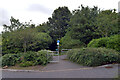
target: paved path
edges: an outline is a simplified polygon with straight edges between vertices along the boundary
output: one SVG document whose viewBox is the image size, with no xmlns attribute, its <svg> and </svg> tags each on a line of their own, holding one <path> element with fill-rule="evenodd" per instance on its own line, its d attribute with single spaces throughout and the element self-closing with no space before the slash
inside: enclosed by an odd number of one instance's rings
<svg viewBox="0 0 120 80">
<path fill-rule="evenodd" d="M 60 60 L 57 64 L 57 62 L 55 63 L 51 63 L 47 65 L 47 66 L 42 69 L 42 71 L 28 71 L 30 72 L 26 71 L 25 72 L 23 71 L 10 71 L 4 70 L 2 76 L 4 78 L 112 78 L 117 77 L 118 73 L 118 66 L 116 65 L 112 65 L 113 68 L 109 68 L 109 69 L 102 67 L 98 67 L 92 68 L 94 67 L 88 67 L 80 66 L 79 64 L 73 63 L 67 60 L 65 60 L 66 56 L 65 55 L 61 55 L 63 56 L 60 56 Z"/>
<path fill-rule="evenodd" d="M 63 70 L 76 69 L 85 68 L 89 68 L 91 67 L 87 67 L 83 66 L 85 67 L 79 65 L 79 64 L 74 63 L 68 60 L 65 59 L 67 59 L 66 56 L 67 55 L 63 55 L 59 57 L 59 62 L 52 62 L 49 64 L 43 69 L 41 70 L 45 71 L 56 70 L 57 71 L 58 69 L 58 71 Z M 56 60 L 58 59 L 53 58 Z M 56 56 L 55 56 L 56 58 L 58 57 Z"/>
</svg>

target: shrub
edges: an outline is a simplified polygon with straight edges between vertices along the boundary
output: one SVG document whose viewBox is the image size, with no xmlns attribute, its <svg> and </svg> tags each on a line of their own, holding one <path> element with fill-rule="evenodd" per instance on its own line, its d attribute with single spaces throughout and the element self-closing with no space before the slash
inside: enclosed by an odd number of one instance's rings
<svg viewBox="0 0 120 80">
<path fill-rule="evenodd" d="M 23 53 L 24 61 L 35 61 L 38 56 L 37 56 L 36 52 L 28 51 L 30 52 Z"/>
<path fill-rule="evenodd" d="M 94 39 L 91 41 L 90 42 L 88 45 L 88 47 L 106 47 L 106 43 L 108 39 L 108 37 L 103 37 L 105 38 Z"/>
<path fill-rule="evenodd" d="M 35 60 L 37 61 L 36 64 L 39 65 L 46 65 L 48 61 L 47 62 L 47 58 L 43 57 L 39 57 Z"/>
<path fill-rule="evenodd" d="M 115 50 L 103 48 L 82 48 L 80 49 L 74 49 L 67 52 L 67 56 L 69 60 L 70 59 L 72 61 L 85 66 L 99 66 L 104 64 L 115 63 L 119 63 L 120 61 L 118 57 L 120 57 L 119 52 L 116 52 Z"/>
<path fill-rule="evenodd" d="M 85 43 L 84 43 L 77 39 L 73 39 L 69 36 L 67 35 L 63 37 L 62 37 L 60 41 L 61 42 L 60 46 L 61 44 L 62 48 L 66 49 L 79 48 L 85 46 Z"/>
<path fill-rule="evenodd" d="M 25 53 L 11 54 L 6 54 L 3 56 L 2 57 L 2 66 L 13 66 L 18 63 L 20 65 L 18 66 L 25 67 L 37 65 L 45 65 L 49 62 L 48 61 L 52 59 L 52 55 L 51 57 L 50 53 L 48 53 L 48 50 L 40 50 L 42 51 L 34 52 L 30 51 Z"/>
<path fill-rule="evenodd" d="M 31 52 L 31 51 L 24 54 L 23 57 L 24 57 L 21 64 L 19 65 L 22 67 L 24 67 L 36 65 L 46 65 L 51 58 L 51 56 L 48 56 L 49 52 L 48 54 L 48 50 L 41 50 L 37 52 Z"/>
<path fill-rule="evenodd" d="M 52 38 L 46 33 L 41 32 L 37 32 L 33 30 L 29 29 L 23 29 L 25 30 L 20 30 L 12 32 L 6 32 L 2 34 L 2 55 L 15 53 L 16 54 L 22 52 L 24 52 L 24 47 L 23 49 L 24 41 L 23 43 L 24 38 L 27 39 L 27 51 L 38 51 L 42 49 L 48 49 L 50 45 L 51 43 L 52 45 Z M 1 46 L 1 41 L 0 44 Z M 32 34 L 31 32 L 32 30 Z M 23 38 L 20 38 L 21 37 Z"/>
<path fill-rule="evenodd" d="M 46 65 L 50 59 L 52 57 L 50 56 L 46 56 L 49 54 L 48 51 L 49 50 L 42 50 L 37 52 L 32 52 L 30 51 L 23 54 L 25 55 L 21 55 L 22 60 L 21 61 L 20 66 L 22 67 L 26 67 L 36 65 Z M 19 53 L 19 55 L 20 55 L 20 54 Z"/>
<path fill-rule="evenodd" d="M 94 39 L 91 41 L 90 42 L 88 45 L 88 47 L 94 47 L 92 48 L 99 47 L 104 47 L 114 49 L 118 51 L 120 51 L 120 35 L 116 35 L 109 37 L 105 37 L 97 39 Z"/>
<path fill-rule="evenodd" d="M 120 35 L 114 35 L 116 36 L 112 36 L 108 39 L 106 47 L 109 48 L 114 49 L 118 51 L 120 51 Z"/>
<path fill-rule="evenodd" d="M 14 66 L 19 60 L 17 55 L 15 54 L 5 54 L 7 55 L 2 56 L 2 66 Z"/>
<path fill-rule="evenodd" d="M 40 50 L 42 51 L 38 51 L 37 54 L 39 56 L 36 60 L 38 65 L 39 64 L 40 66 L 40 64 L 45 65 L 49 62 L 48 61 L 52 59 L 52 57 L 48 51 L 49 50 Z"/>
<path fill-rule="evenodd" d="M 32 42 L 33 43 L 28 45 L 29 51 L 38 51 L 42 49 L 48 49 L 49 47 L 52 43 L 52 38 L 46 33 L 38 32 L 35 36 L 34 34 L 35 40 Z"/>
</svg>

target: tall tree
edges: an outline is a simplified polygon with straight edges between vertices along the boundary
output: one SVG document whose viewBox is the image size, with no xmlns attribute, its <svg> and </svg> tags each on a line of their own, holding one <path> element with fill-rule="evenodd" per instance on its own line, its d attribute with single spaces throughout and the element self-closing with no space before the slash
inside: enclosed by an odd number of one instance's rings
<svg viewBox="0 0 120 80">
<path fill-rule="evenodd" d="M 14 33 L 14 40 L 18 40 L 17 43 L 19 40 L 19 44 L 21 41 L 23 45 L 24 52 L 26 52 L 28 47 L 27 48 L 28 43 L 31 43 L 34 38 L 34 33 L 33 29 L 23 29 L 25 30 L 17 31 Z M 19 35 L 16 35 L 17 34 Z M 16 42 L 15 41 L 15 43 L 16 43 Z"/>
<path fill-rule="evenodd" d="M 95 23 L 96 19 L 94 18 L 98 16 L 98 12 L 99 12 L 98 8 L 94 6 L 94 8 L 91 8 L 87 7 L 89 6 L 85 7 L 81 5 L 81 9 L 78 9 L 73 11 L 73 15 L 70 21 L 71 26 L 72 26 L 70 30 L 71 32 L 71 38 L 73 39 L 77 39 L 85 43 L 86 44 L 90 43 L 88 42 L 90 41 L 94 38 L 100 37 L 95 33 L 94 29 L 95 25 L 94 21 Z"/>
<path fill-rule="evenodd" d="M 5 24 L 3 26 L 5 31 L 10 31 L 11 32 L 18 29 L 22 26 L 22 23 L 19 22 L 19 19 L 14 19 L 16 18 L 11 17 L 10 22 L 10 26 L 9 26 Z"/>
<path fill-rule="evenodd" d="M 48 20 L 49 32 L 50 36 L 54 39 L 53 40 L 57 41 L 55 40 L 59 39 L 65 35 L 66 31 L 65 30 L 69 27 L 68 22 L 70 21 L 71 13 L 68 8 L 69 7 L 59 7 L 58 9 L 54 10 L 53 15 L 52 13 L 52 17 L 48 18 L 49 22 Z"/>
<path fill-rule="evenodd" d="M 61 41 L 60 45 L 61 47 L 60 48 L 66 49 L 77 48 L 84 47 L 86 45 L 78 39 L 72 39 L 71 36 L 71 31 L 67 31 L 67 32 L 64 37 L 61 38 L 60 43 Z M 68 30 L 69 30 L 69 29 L 68 28 Z"/>
<path fill-rule="evenodd" d="M 115 10 L 105 10 L 100 12 L 96 19 L 96 32 L 101 35 L 103 36 L 101 37 L 107 37 L 114 34 L 117 34 L 119 30 L 118 23 L 117 25 L 118 21 L 118 15 L 115 11 L 117 10 L 113 9 Z"/>
<path fill-rule="evenodd" d="M 68 8 L 68 7 L 63 6 L 65 7 L 60 7 L 55 10 L 54 11 L 52 15 L 52 17 L 48 18 L 48 23 L 47 21 L 46 26 L 47 26 L 49 27 L 45 29 L 47 29 L 47 33 L 52 37 L 53 41 L 53 42 L 50 46 L 50 50 L 55 50 L 57 48 L 57 44 L 56 43 L 57 39 L 61 40 L 59 39 L 61 38 L 65 35 L 66 31 L 66 30 L 69 26 L 68 21 L 69 23 L 72 14 L 71 13 L 69 9 Z"/>
<path fill-rule="evenodd" d="M 119 29 L 118 34 L 120 34 L 120 11 L 118 14 L 118 20 L 117 18 L 118 22 L 118 31 Z"/>
<path fill-rule="evenodd" d="M 30 19 L 30 22 L 21 23 L 19 20 L 20 19 L 15 19 L 15 18 L 11 16 L 10 23 L 10 25 L 9 26 L 5 24 L 3 25 L 3 29 L 6 31 L 4 32 L 9 31 L 7 32 L 12 32 L 16 30 L 24 29 L 28 27 L 33 28 L 35 28 L 35 24 L 31 24 L 32 19 L 31 21 Z"/>
<path fill-rule="evenodd" d="M 32 28 L 28 28 L 24 29 L 18 30 L 11 32 L 4 32 L 2 35 L 3 39 L 2 40 L 2 54 L 5 55 L 3 54 L 15 53 L 24 52 L 24 53 L 28 51 L 37 51 L 43 49 L 48 49 L 49 45 L 52 43 L 52 39 L 47 33 L 39 32 L 36 31 L 34 27 L 34 29 Z"/>
</svg>

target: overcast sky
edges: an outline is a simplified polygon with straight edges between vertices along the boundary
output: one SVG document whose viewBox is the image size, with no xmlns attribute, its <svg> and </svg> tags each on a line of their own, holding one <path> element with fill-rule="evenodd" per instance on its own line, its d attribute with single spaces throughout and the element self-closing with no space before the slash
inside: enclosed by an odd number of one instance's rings
<svg viewBox="0 0 120 80">
<path fill-rule="evenodd" d="M 51 17 L 54 10 L 58 8 L 59 6 L 63 7 L 61 6 L 67 6 L 70 10 L 71 11 L 78 8 L 78 5 L 79 7 L 82 3 L 85 6 L 93 7 L 94 6 L 99 6 L 97 7 L 104 10 L 109 9 L 117 9 L 118 12 L 118 3 L 120 0 L 1 0 L 0 2 L 0 32 L 2 31 L 2 27 L 1 27 L 4 23 L 5 24 L 9 25 L 10 24 L 9 20 L 12 15 L 15 19 L 19 19 L 21 23 L 22 22 L 29 22 L 30 20 L 37 25 L 38 24 L 40 24 L 47 21 L 49 16 L 50 17 Z"/>
</svg>

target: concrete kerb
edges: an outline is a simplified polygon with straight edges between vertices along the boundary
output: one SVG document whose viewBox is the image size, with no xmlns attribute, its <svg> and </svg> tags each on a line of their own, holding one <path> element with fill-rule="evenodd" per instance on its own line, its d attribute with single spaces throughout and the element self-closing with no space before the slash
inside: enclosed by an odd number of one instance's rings
<svg viewBox="0 0 120 80">
<path fill-rule="evenodd" d="M 57 70 L 50 70 L 46 71 L 36 70 L 21 70 L 9 69 L 3 69 L 3 71 L 7 71 L 18 72 L 53 72 L 66 71 L 78 70 L 82 70 L 85 69 L 83 70 L 91 69 L 93 68 L 78 68 L 76 69 L 69 69 Z"/>
<path fill-rule="evenodd" d="M 115 66 L 119 66 L 119 64 L 105 64 L 107 65 L 98 66 L 98 68 L 102 67 L 100 68 L 104 67 L 102 68 L 107 67 L 112 66 L 110 67 Z"/>
<path fill-rule="evenodd" d="M 78 70 L 83 70 L 84 69 L 85 70 L 97 68 L 103 68 L 108 67 L 119 66 L 119 64 L 106 64 L 108 65 L 104 65 L 96 67 L 83 68 L 72 69 L 68 69 L 58 70 L 50 70 L 46 71 L 38 70 L 23 70 L 11 69 L 0 69 L 0 70 L 4 71 L 8 71 L 19 72 L 54 72 L 61 71 L 65 71 Z"/>
<path fill-rule="evenodd" d="M 23 70 L 11 69 L 2 69 L 2 71 L 7 71 L 20 72 L 36 72 L 37 71 L 38 72 L 40 70 Z"/>
</svg>

